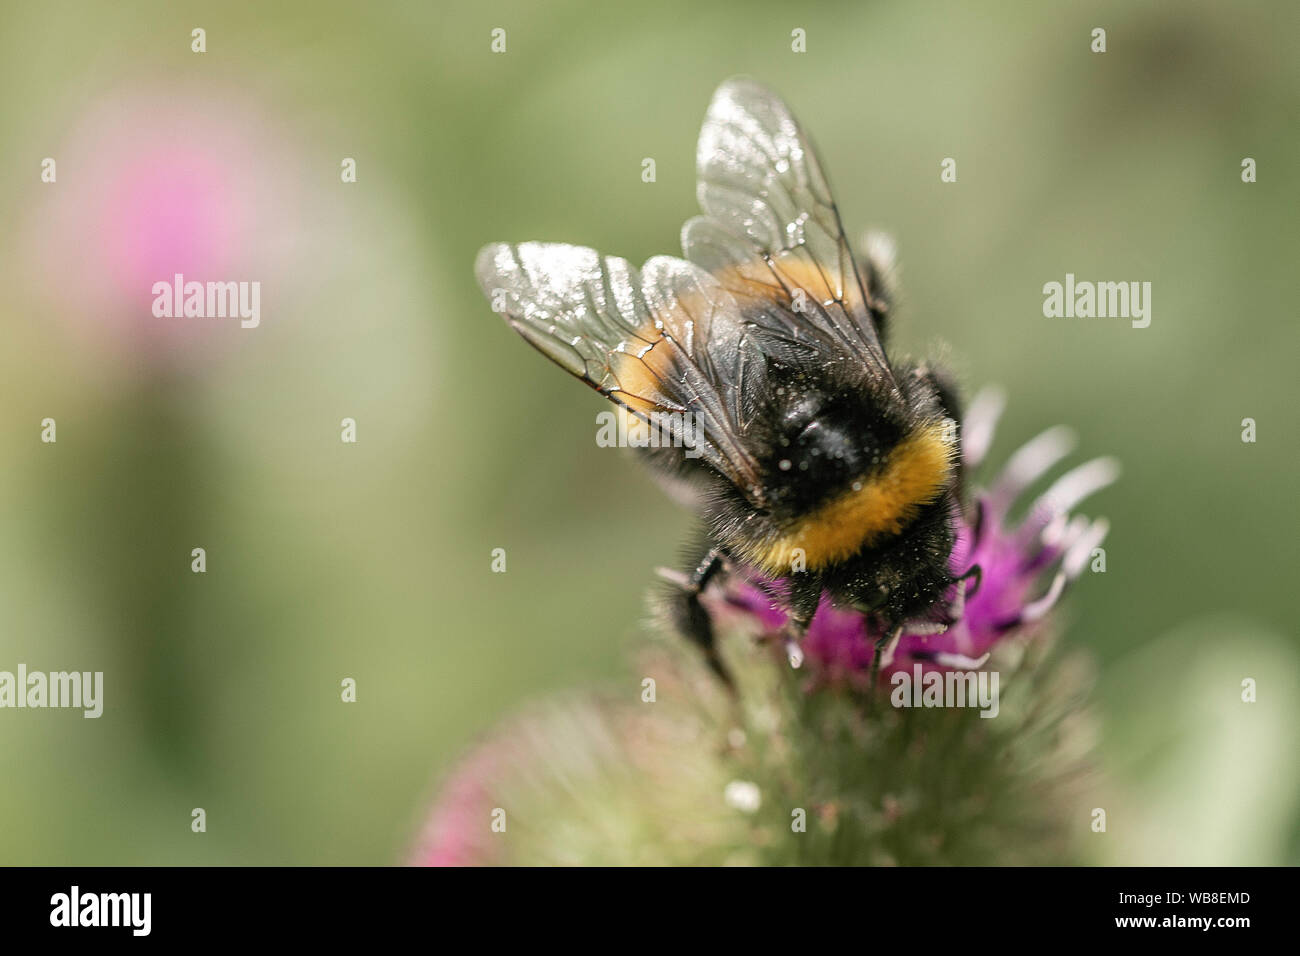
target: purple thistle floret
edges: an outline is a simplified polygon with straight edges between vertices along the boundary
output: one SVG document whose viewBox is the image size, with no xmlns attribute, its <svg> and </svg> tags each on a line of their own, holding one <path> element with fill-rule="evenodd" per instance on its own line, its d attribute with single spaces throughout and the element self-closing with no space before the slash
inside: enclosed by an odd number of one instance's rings
<svg viewBox="0 0 1300 956">
<path fill-rule="evenodd" d="M 1020 520 L 1012 516 L 1024 491 L 1065 457 L 1074 445 L 1070 431 L 1060 426 L 1043 433 L 1016 451 L 986 490 L 975 491 L 964 515 L 955 515 L 956 541 L 949 566 L 954 576 L 962 577 L 977 565 L 980 571 L 953 586 L 931 621 L 909 621 L 892 646 L 884 646 L 879 664 L 883 678 L 919 663 L 923 670 L 980 668 L 997 643 L 1013 635 L 1028 635 L 1053 607 L 1069 583 L 1081 574 L 1108 531 L 1108 522 L 1070 514 L 1087 496 L 1111 483 L 1118 476 L 1118 464 L 1110 458 L 1094 459 L 1064 474 L 1031 504 Z M 878 624 L 854 609 L 834 606 L 825 594 L 799 650 L 815 678 L 861 683 L 869 679 L 876 643 L 885 638 Z M 780 589 L 780 583 L 737 575 L 730 578 L 715 606 L 722 615 L 744 617 L 765 637 L 777 638 L 787 617 L 767 592 Z M 968 477 L 983 463 L 1003 406 L 1003 397 L 990 389 L 976 397 L 967 413 L 963 434 L 963 461 Z"/>
</svg>

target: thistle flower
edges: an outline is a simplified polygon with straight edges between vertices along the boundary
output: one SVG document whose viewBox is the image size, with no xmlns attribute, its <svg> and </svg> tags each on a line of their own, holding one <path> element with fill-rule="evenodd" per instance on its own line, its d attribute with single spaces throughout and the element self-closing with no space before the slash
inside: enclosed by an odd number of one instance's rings
<svg viewBox="0 0 1300 956">
<path fill-rule="evenodd" d="M 300 229 L 291 159 L 278 144 L 274 123 L 254 104 L 230 90 L 145 91 L 130 85 L 100 94 L 71 126 L 58 152 L 59 186 L 19 222 L 30 257 L 31 293 L 36 301 L 50 303 L 50 311 L 95 358 L 114 357 L 114 367 L 129 374 L 190 367 L 205 361 L 221 341 L 225 347 L 248 338 L 209 322 L 161 319 L 153 314 L 154 284 L 180 274 L 198 282 L 280 274 L 290 262 L 285 250 L 297 247 Z M 76 275 L 76 282 L 49 279 Z"/>
<path fill-rule="evenodd" d="M 1108 526 L 1071 514 L 1081 500 L 1115 478 L 1116 464 L 1100 458 L 1067 472 L 1017 516 L 1020 497 L 1070 451 L 1069 433 L 1053 428 L 1021 448 L 960 517 L 951 570 L 960 577 L 977 563 L 981 571 L 956 584 L 931 621 L 913 622 L 874 663 L 883 681 L 916 666 L 929 673 L 986 667 L 991 659 L 1009 679 L 993 721 L 966 707 L 898 708 L 872 682 L 874 652 L 883 635 L 863 614 L 823 602 L 803 643 L 806 666 L 793 670 L 777 640 L 785 616 L 767 594 L 780 584 L 733 576 L 711 595 L 722 655 L 735 680 L 735 694 L 723 688 L 690 648 L 658 631 L 639 659 L 638 696 L 574 695 L 516 720 L 481 746 L 450 776 L 411 857 L 416 864 L 1009 864 L 1070 862 L 1087 830 L 1093 730 L 1085 703 L 1091 668 L 1084 657 L 1055 654 L 1048 613 L 1103 539 Z M 973 402 L 962 431 L 965 474 L 974 476 L 989 447 L 1003 400 L 990 392 Z"/>
</svg>

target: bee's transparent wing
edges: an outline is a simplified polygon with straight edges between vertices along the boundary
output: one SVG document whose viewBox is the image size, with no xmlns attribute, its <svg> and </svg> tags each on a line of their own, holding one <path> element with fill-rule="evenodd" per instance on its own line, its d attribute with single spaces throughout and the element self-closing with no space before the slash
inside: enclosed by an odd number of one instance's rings
<svg viewBox="0 0 1300 956">
<path fill-rule="evenodd" d="M 747 319 L 759 327 L 768 346 L 815 350 L 830 361 L 846 356 L 864 363 L 887 384 L 895 385 L 832 195 L 811 143 L 781 99 L 754 81 L 740 77 L 724 83 L 715 93 L 702 128 L 697 151 L 698 200 L 705 215 L 687 221 L 682 231 L 684 257 L 710 272 L 737 299 Z"/>
<path fill-rule="evenodd" d="M 521 336 L 550 359 L 654 428 L 655 414 L 688 413 L 693 417 L 700 456 L 755 501 L 760 497 L 757 464 L 743 442 L 755 395 L 761 395 L 766 362 L 740 318 L 737 303 L 710 274 L 689 262 L 669 257 L 654 257 L 639 271 L 624 259 L 599 255 L 595 250 L 563 243 L 488 244 L 479 254 L 475 268 L 480 283 L 494 307 Z"/>
</svg>

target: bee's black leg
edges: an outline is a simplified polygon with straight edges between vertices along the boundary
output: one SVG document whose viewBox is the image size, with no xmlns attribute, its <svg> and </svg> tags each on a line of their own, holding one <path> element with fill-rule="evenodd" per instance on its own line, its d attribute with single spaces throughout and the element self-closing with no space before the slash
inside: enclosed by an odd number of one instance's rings
<svg viewBox="0 0 1300 956">
<path fill-rule="evenodd" d="M 817 609 L 822 593 L 822 585 L 819 578 L 808 575 L 801 580 L 793 581 L 786 599 L 787 620 L 782 631 L 785 651 L 792 667 L 797 669 L 802 665 L 803 659 L 802 643 Z"/>
<path fill-rule="evenodd" d="M 791 615 L 782 629 L 782 638 L 787 658 L 792 668 L 797 669 L 803 665 L 804 655 L 801 644 L 810 624 L 810 620 L 797 620 Z"/>
<path fill-rule="evenodd" d="M 725 556 L 721 550 L 713 547 L 704 557 L 693 572 L 688 574 L 660 568 L 659 575 L 674 587 L 667 600 L 667 608 L 673 628 L 701 649 L 710 668 L 729 689 L 735 689 L 731 676 L 718 654 L 711 618 L 701 599 L 702 592 L 725 567 Z"/>
<path fill-rule="evenodd" d="M 901 622 L 890 624 L 884 629 L 881 637 L 874 643 L 872 657 L 870 673 L 870 686 L 875 688 L 881 667 L 892 663 L 894 653 L 901 638 L 904 626 Z"/>
</svg>

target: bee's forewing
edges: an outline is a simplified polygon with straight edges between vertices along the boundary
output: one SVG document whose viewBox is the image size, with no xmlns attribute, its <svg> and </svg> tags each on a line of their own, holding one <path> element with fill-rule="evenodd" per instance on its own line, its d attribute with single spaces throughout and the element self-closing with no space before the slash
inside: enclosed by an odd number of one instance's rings
<svg viewBox="0 0 1300 956">
<path fill-rule="evenodd" d="M 640 271 L 622 258 L 601 256 L 592 249 L 564 244 L 530 242 L 519 244 L 492 243 L 480 252 L 476 266 L 478 280 L 495 308 L 524 339 L 565 369 L 645 422 L 656 425 L 656 414 L 691 414 L 700 437 L 699 454 L 745 493 L 757 493 L 757 464 L 744 443 L 745 411 L 764 368 L 763 356 L 749 339 L 735 301 L 710 274 L 690 263 L 671 257 L 653 257 Z"/>
<path fill-rule="evenodd" d="M 887 382 L 894 382 L 828 183 L 810 141 L 779 97 L 753 81 L 740 77 L 723 84 L 715 93 L 702 128 L 697 151 L 698 199 L 704 214 L 687 222 L 682 231 L 684 257 L 710 272 L 739 302 L 747 319 L 760 327 L 769 351 L 783 347 L 813 349 L 830 358 L 846 355 L 866 364 Z"/>
</svg>

